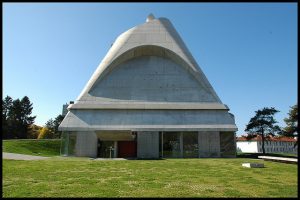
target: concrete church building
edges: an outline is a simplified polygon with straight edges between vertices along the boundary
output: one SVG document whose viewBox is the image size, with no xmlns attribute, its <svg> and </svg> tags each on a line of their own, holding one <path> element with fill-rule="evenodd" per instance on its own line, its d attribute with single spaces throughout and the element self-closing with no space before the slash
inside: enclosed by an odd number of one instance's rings
<svg viewBox="0 0 300 200">
<path fill-rule="evenodd" d="M 121 34 L 116 40 L 90 79 L 75 102 L 69 105 L 67 114 L 58 129 L 63 131 L 61 154 L 72 156 L 103 157 L 143 158 L 170 158 L 235 157 L 236 153 L 235 133 L 237 129 L 233 115 L 228 112 L 230 108 L 223 104 L 175 29 L 169 20 L 165 18 L 155 19 L 151 13 L 147 18 L 145 23 L 134 27 Z"/>
</svg>

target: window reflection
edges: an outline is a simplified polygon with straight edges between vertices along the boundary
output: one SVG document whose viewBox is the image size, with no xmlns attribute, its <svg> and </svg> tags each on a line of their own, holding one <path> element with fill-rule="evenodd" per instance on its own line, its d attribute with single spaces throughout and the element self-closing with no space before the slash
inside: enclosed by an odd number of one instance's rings
<svg viewBox="0 0 300 200">
<path fill-rule="evenodd" d="M 198 151 L 199 151 L 198 142 L 198 132 L 162 132 L 164 133 L 160 133 L 160 153 L 163 148 L 163 152 L 159 154 L 165 158 L 178 158 L 182 157 L 187 158 L 197 158 L 199 154 Z"/>
<path fill-rule="evenodd" d="M 168 158 L 176 158 L 181 157 L 180 144 L 180 132 L 164 132 L 163 135 L 163 157 Z"/>
<path fill-rule="evenodd" d="M 198 156 L 198 133 L 196 132 L 184 132 L 183 135 L 183 157 L 188 158 L 197 158 Z"/>
</svg>

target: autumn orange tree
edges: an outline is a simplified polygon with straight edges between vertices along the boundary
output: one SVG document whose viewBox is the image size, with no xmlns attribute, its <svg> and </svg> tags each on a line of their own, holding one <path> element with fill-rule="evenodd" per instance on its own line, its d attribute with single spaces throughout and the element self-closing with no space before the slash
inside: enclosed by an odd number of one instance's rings
<svg viewBox="0 0 300 200">
<path fill-rule="evenodd" d="M 52 139 L 54 135 L 54 131 L 53 130 L 46 127 L 43 127 L 41 130 L 37 139 Z"/>
</svg>

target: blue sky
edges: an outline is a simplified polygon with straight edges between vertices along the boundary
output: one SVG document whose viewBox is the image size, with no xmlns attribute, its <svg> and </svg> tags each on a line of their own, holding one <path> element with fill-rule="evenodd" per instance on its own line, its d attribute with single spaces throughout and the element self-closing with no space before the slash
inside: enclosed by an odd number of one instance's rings
<svg viewBox="0 0 300 200">
<path fill-rule="evenodd" d="M 283 121 L 292 105 L 297 104 L 297 3 L 292 3 L 3 3 L 3 97 L 8 95 L 15 99 L 27 95 L 33 103 L 33 114 L 37 115 L 36 124 L 43 125 L 51 118 L 55 118 L 62 110 L 62 105 L 77 98 L 87 82 L 102 60 L 118 35 L 134 26 L 144 23 L 148 14 L 153 13 L 155 17 L 166 17 L 172 22 L 220 98 L 224 104 L 227 104 L 234 115 L 239 129 L 238 135 L 244 133 L 245 126 L 254 115 L 256 110 L 266 107 L 274 107 L 280 111 L 275 117 L 281 126 L 286 125 Z"/>
</svg>

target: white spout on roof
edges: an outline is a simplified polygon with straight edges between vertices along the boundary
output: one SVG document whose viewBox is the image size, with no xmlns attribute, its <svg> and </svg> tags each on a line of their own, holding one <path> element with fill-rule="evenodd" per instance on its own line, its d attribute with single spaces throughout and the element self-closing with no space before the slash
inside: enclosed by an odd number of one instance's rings
<svg viewBox="0 0 300 200">
<path fill-rule="evenodd" d="M 154 15 L 151 13 L 150 13 L 147 18 L 146 21 L 146 22 L 153 21 L 151 20 L 155 19 Z"/>
</svg>

